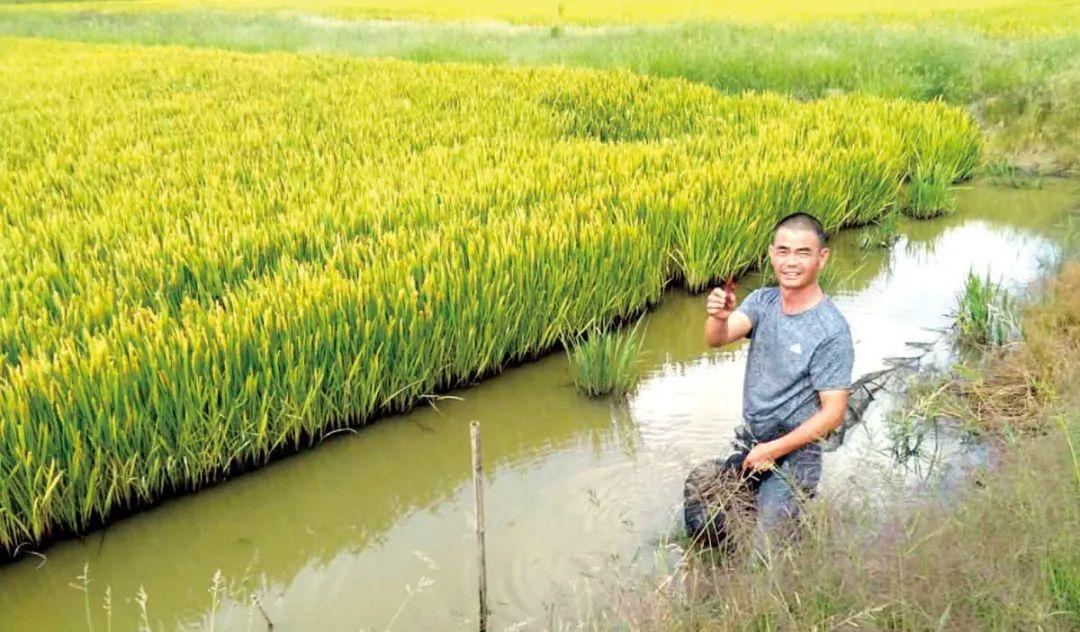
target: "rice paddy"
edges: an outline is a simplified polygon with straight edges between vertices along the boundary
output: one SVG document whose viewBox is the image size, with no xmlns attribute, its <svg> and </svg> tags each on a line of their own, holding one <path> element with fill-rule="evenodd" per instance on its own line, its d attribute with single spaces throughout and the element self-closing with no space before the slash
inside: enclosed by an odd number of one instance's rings
<svg viewBox="0 0 1080 632">
<path fill-rule="evenodd" d="M 621 23 L 659 22 L 700 18 L 748 21 L 805 18 L 847 18 L 870 15 L 908 16 L 917 17 L 933 12 L 950 11 L 975 12 L 992 25 L 1001 20 L 997 11 L 1000 7 L 1017 4 L 1008 0 L 918 0 L 914 2 L 895 0 L 876 0 L 869 2 L 854 0 L 831 0 L 810 6 L 795 0 L 768 0 L 751 4 L 694 0 L 639 0 L 621 1 L 553 0 L 527 1 L 468 0 L 449 2 L 430 0 L 211 0 L 147 0 L 45 1 L 31 0 L 25 3 L 52 10 L 151 11 L 185 9 L 212 9 L 232 11 L 292 11 L 342 18 L 479 19 L 505 20 L 518 23 Z M 1055 22 L 1046 12 L 1023 24 L 1033 23 L 1042 28 L 1053 28 Z"/>
<path fill-rule="evenodd" d="M 0 34 L 144 45 L 170 45 L 250 51 L 281 51 L 387 57 L 430 63 L 457 62 L 540 67 L 553 65 L 602 69 L 624 69 L 651 76 L 685 78 L 737 96 L 746 90 L 781 92 L 800 99 L 822 98 L 839 92 L 946 102 L 967 108 L 984 129 L 986 153 L 995 162 L 1042 174 L 1076 173 L 1080 165 L 1080 38 L 1074 25 L 1080 24 L 1080 2 L 1069 0 L 952 3 L 920 1 L 901 6 L 888 0 L 862 3 L 828 2 L 808 8 L 785 1 L 753 4 L 703 3 L 579 3 L 544 4 L 465 2 L 456 3 L 414 2 L 242 2 L 235 0 L 184 2 L 127 0 L 120 2 L 41 2 L 0 4 Z M 608 12 L 595 24 L 579 11 Z"/>
<path fill-rule="evenodd" d="M 810 207 L 832 228 L 871 222 L 899 204 L 903 180 L 927 172 L 962 179 L 978 164 L 980 134 L 969 114 L 947 106 L 843 95 L 804 104 L 772 94 L 725 96 L 700 85 L 609 71 L 514 69 L 324 57 L 90 45 L 0 39 L 0 212 L 7 227 L 0 239 L 0 468 L 0 545 L 9 550 L 90 526 L 174 492 L 194 489 L 313 442 L 330 431 L 412 406 L 419 398 L 542 353 L 558 340 L 647 307 L 672 282 L 695 288 L 759 262 L 774 218 Z"/>
</svg>

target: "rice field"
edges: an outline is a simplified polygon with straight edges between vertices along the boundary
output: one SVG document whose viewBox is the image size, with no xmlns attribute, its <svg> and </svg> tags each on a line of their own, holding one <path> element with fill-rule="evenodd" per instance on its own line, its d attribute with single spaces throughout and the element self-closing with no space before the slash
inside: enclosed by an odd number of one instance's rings
<svg viewBox="0 0 1080 632">
<path fill-rule="evenodd" d="M 477 0 L 449 3 L 423 1 L 396 3 L 374 0 L 243 2 L 235 0 L 84 2 L 25 2 L 5 4 L 0 0 L 0 35 L 57 38 L 71 41 L 150 45 L 172 45 L 245 51 L 280 51 L 386 57 L 429 63 L 458 62 L 521 66 L 559 66 L 627 70 L 650 76 L 688 79 L 737 96 L 746 90 L 779 92 L 801 99 L 814 99 L 840 92 L 929 101 L 939 99 L 968 109 L 983 129 L 987 161 L 1045 175 L 1076 173 L 1080 167 L 1080 31 L 1080 0 L 952 2 L 916 2 L 903 6 L 888 2 L 825 3 L 802 9 L 784 1 L 746 5 L 645 1 L 620 7 L 649 11 L 631 20 L 609 3 L 562 3 L 562 19 L 528 14 L 527 8 L 546 11 L 543 4 L 502 3 L 497 6 Z M 584 8 L 605 14 L 595 24 L 573 13 Z"/>
<path fill-rule="evenodd" d="M 694 83 L 608 71 L 503 68 L 280 54 L 248 54 L 7 39 L 0 41 L 0 210 L 5 226 L 0 246 L 0 543 L 5 550 L 79 531 L 174 492 L 190 491 L 309 444 L 337 429 L 410 407 L 426 396 L 544 352 L 560 339 L 647 308 L 671 282 L 695 288 L 760 260 L 773 220 L 796 209 L 812 209 L 830 228 L 870 222 L 900 203 L 901 183 L 910 178 L 962 179 L 978 164 L 980 131 L 966 112 L 943 105 L 844 95 L 803 104 L 774 94 L 726 96 Z"/>
<path fill-rule="evenodd" d="M 799 22 L 809 20 L 858 20 L 866 18 L 879 18 L 900 22 L 917 22 L 931 17 L 962 22 L 984 32 L 1001 34 L 1065 32 L 1069 30 L 1067 16 L 1077 14 L 1076 0 L 917 0 L 906 2 L 899 0 L 830 0 L 813 4 L 791 0 L 766 0 L 754 3 L 722 2 L 699 0 L 597 0 L 452 0 L 119 0 L 15 0 L 0 3 L 61 12 L 73 11 L 132 12 L 211 10 L 243 13 L 258 12 L 292 12 L 343 19 L 495 20 L 519 24 L 650 24 L 696 20 L 751 22 Z"/>
</svg>

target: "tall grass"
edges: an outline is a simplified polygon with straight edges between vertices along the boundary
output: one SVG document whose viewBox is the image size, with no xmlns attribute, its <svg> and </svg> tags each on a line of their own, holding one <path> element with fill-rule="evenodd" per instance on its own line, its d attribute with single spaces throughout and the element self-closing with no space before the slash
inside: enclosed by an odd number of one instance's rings
<svg viewBox="0 0 1080 632">
<path fill-rule="evenodd" d="M 125 2 L 130 11 L 93 11 L 95 3 L 71 3 L 78 11 L 45 10 L 35 5 L 0 10 L 0 32 L 12 35 L 46 37 L 81 41 L 224 48 L 251 51 L 325 52 L 367 56 L 388 56 L 422 62 L 471 62 L 518 65 L 565 65 L 606 69 L 625 69 L 654 76 L 683 78 L 736 94 L 748 90 L 782 92 L 802 99 L 823 97 L 838 91 L 973 104 L 994 125 L 1030 114 L 1045 117 L 1048 98 L 1073 92 L 1065 79 L 1080 68 L 1075 58 L 1080 49 L 1080 32 L 1059 16 L 1052 19 L 1065 32 L 1035 37 L 1000 37 L 983 34 L 960 21 L 928 24 L 920 28 L 878 20 L 809 22 L 796 24 L 746 24 L 703 20 L 630 26 L 566 27 L 554 32 L 550 27 L 466 22 L 410 21 L 401 22 L 325 20 L 302 14 L 261 11 L 235 13 L 207 10 L 162 10 L 161 6 Z M 1069 3 L 1080 18 L 1080 2 Z"/>
<path fill-rule="evenodd" d="M 672 281 L 695 287 L 753 264 L 765 249 L 773 221 L 795 210 L 811 209 L 830 228 L 871 221 L 896 203 L 900 182 L 930 160 L 960 177 L 978 154 L 978 132 L 968 115 L 951 107 L 842 96 L 805 105 L 776 95 L 726 97 L 704 87 L 613 72 L 505 69 L 324 57 L 82 45 L 0 39 L 0 215 L 7 226 L 0 239 L 0 544 L 7 549 L 91 525 L 172 492 L 194 489 L 313 442 L 328 431 L 409 407 L 425 394 L 476 379 L 551 348 L 559 339 L 643 309 Z"/>
<path fill-rule="evenodd" d="M 1005 186 L 1020 189 L 1032 188 L 1037 189 L 1043 188 L 1045 181 L 1042 175 L 1026 173 L 1022 168 L 1006 162 L 996 161 L 984 165 L 978 173 L 986 178 L 987 183 L 997 186 Z"/>
</svg>

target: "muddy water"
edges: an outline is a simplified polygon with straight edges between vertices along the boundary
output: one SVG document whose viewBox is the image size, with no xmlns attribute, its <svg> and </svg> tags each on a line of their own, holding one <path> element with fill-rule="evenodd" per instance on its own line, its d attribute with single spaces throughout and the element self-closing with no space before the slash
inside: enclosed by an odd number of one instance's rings
<svg viewBox="0 0 1080 632">
<path fill-rule="evenodd" d="M 703 297 L 672 291 L 647 322 L 647 374 L 636 394 L 621 405 L 580 398 L 569 385 L 561 353 L 513 370 L 407 415 L 388 419 L 202 493 L 172 501 L 75 541 L 65 542 L 0 569 L 0 627 L 7 630 L 87 630 L 87 608 L 96 630 L 106 629 L 105 590 L 110 590 L 112 629 L 135 629 L 143 615 L 152 628 L 266 629 L 249 596 L 255 592 L 278 630 L 475 629 L 475 575 L 467 430 L 471 419 L 482 421 L 487 479 L 488 561 L 494 627 L 545 628 L 550 620 L 573 620 L 603 601 L 604 588 L 652 569 L 660 540 L 676 528 L 682 477 L 693 462 L 725 452 L 739 417 L 745 347 L 717 352 L 702 345 Z M 859 252 L 855 230 L 835 239 L 833 263 L 839 274 L 831 293 L 853 326 L 857 375 L 884 367 L 890 357 L 918 354 L 908 342 L 933 343 L 947 324 L 955 293 L 970 267 L 1016 285 L 1031 279 L 1054 253 L 1057 226 L 1075 202 L 1072 183 L 1056 183 L 1044 190 L 1020 191 L 977 186 L 959 191 L 960 212 L 944 219 L 903 224 L 903 237 L 891 251 Z M 822 493 L 837 496 L 868 480 L 865 459 L 877 459 L 876 472 L 891 471 L 880 413 L 849 432 L 842 448 L 827 454 Z M 71 585 L 89 564 L 88 592 Z M 741 280 L 741 295 L 761 283 L 753 276 Z M 141 586 L 146 590 L 145 610 L 135 598 Z M 224 579 L 216 592 L 212 578 L 219 569 Z"/>
</svg>

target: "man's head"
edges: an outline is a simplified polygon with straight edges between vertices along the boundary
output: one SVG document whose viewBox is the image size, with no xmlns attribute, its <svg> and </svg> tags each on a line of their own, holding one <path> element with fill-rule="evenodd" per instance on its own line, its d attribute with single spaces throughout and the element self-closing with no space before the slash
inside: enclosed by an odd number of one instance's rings
<svg viewBox="0 0 1080 632">
<path fill-rule="evenodd" d="M 793 213 L 778 221 L 774 227 L 774 239 L 769 248 L 770 260 L 780 286 L 795 289 L 800 289 L 816 283 L 819 271 L 824 267 L 830 253 L 826 246 L 827 235 L 819 221 L 808 213 Z"/>
</svg>

